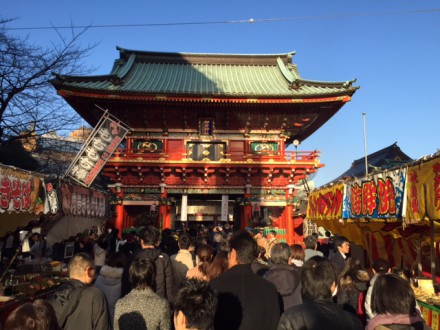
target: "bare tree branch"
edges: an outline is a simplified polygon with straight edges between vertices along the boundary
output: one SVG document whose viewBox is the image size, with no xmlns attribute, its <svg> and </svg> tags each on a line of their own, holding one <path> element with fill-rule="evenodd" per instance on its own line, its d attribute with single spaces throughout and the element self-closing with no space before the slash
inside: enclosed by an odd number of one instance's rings
<svg viewBox="0 0 440 330">
<path fill-rule="evenodd" d="M 12 19 L 0 19 L 0 142 L 40 135 L 50 132 L 62 130 L 72 130 L 80 125 L 80 118 L 65 102 L 62 98 L 57 96 L 55 90 L 49 82 L 54 72 L 64 75 L 83 75 L 89 73 L 93 70 L 85 66 L 84 61 L 97 44 L 81 46 L 80 40 L 88 28 L 77 31 L 72 23 L 71 34 L 67 38 L 54 28 L 59 39 L 57 43 L 52 42 L 50 47 L 43 47 L 32 43 L 28 37 L 18 37 L 10 34 L 5 27 Z"/>
</svg>

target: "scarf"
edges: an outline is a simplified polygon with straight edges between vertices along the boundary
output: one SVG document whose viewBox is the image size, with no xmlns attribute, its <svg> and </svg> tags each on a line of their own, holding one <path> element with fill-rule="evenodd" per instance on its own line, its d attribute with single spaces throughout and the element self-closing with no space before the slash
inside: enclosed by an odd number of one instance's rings
<svg viewBox="0 0 440 330">
<path fill-rule="evenodd" d="M 365 330 L 374 330 L 377 326 L 382 325 L 398 324 L 409 325 L 425 321 L 420 315 L 398 314 L 379 314 L 374 316 L 368 324 Z"/>
</svg>

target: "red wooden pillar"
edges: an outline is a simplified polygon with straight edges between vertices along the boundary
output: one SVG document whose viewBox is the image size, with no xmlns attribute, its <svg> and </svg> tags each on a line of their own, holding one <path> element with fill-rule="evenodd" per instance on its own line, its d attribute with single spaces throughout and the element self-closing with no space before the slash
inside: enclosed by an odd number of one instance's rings
<svg viewBox="0 0 440 330">
<path fill-rule="evenodd" d="M 284 222 L 286 230 L 286 243 L 290 245 L 294 244 L 295 242 L 295 237 L 293 217 L 294 211 L 294 206 L 292 200 L 293 195 L 292 194 L 292 188 L 289 187 L 286 191 L 286 205 L 284 215 Z"/>
<path fill-rule="evenodd" d="M 115 206 L 116 211 L 115 228 L 119 230 L 119 235 L 123 235 L 122 234 L 124 227 L 124 211 L 125 213 L 123 202 L 123 192 L 121 189 L 121 191 L 117 193 L 118 204 Z"/>
<path fill-rule="evenodd" d="M 159 204 L 159 214 L 158 212 L 159 218 L 159 226 L 160 226 L 162 230 L 167 228 L 171 228 L 170 206 L 167 205 L 161 202 Z M 161 190 L 160 199 L 162 200 L 166 198 L 167 198 L 167 190 L 165 185 L 161 183 Z"/>
<path fill-rule="evenodd" d="M 251 186 L 250 185 L 246 185 L 244 196 L 243 217 L 240 222 L 240 229 L 243 230 L 248 227 L 249 227 L 250 220 L 252 219 L 252 206 L 250 202 L 251 198 L 251 194 L 250 190 Z"/>
<path fill-rule="evenodd" d="M 294 236 L 295 243 L 302 244 L 304 238 L 303 235 L 299 235 L 295 233 L 300 232 L 302 232 L 303 231 L 298 229 L 304 225 L 303 224 L 304 219 L 302 217 L 298 216 L 294 216 L 293 219 L 293 227 L 295 235 Z M 297 229 L 299 230 L 295 231 L 295 229 Z"/>
</svg>

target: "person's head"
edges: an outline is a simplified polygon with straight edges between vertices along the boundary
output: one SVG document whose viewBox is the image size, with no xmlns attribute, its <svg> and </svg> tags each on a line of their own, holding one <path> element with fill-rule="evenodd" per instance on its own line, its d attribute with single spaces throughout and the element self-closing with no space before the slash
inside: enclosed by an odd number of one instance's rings
<svg viewBox="0 0 440 330">
<path fill-rule="evenodd" d="M 118 268 L 125 268 L 125 267 L 127 263 L 127 258 L 125 254 L 121 252 L 115 252 L 110 255 L 107 260 L 107 265 L 111 267 Z"/>
<path fill-rule="evenodd" d="M 230 268 L 238 264 L 251 264 L 258 254 L 258 246 L 255 240 L 246 232 L 242 231 L 237 233 L 231 238 L 229 246 L 229 268 Z"/>
<path fill-rule="evenodd" d="M 182 283 L 178 289 L 176 297 L 173 304 L 174 316 L 174 325 L 176 330 L 185 329 L 190 329 L 207 330 L 212 329 L 214 318 L 218 300 L 215 291 L 208 282 L 195 279 L 187 279 Z"/>
<path fill-rule="evenodd" d="M 271 253 L 270 260 L 271 260 L 273 264 L 287 264 L 290 262 L 291 254 L 291 249 L 287 243 L 281 242 L 281 243 L 274 245 L 272 249 L 271 248 Z"/>
<path fill-rule="evenodd" d="M 308 249 L 315 250 L 317 246 L 317 240 L 315 236 L 311 235 L 304 238 L 304 244 L 307 250 Z"/>
<path fill-rule="evenodd" d="M 41 240 L 41 236 L 40 234 L 35 232 L 35 233 L 32 234 L 31 239 L 35 242 L 39 242 Z"/>
<path fill-rule="evenodd" d="M 50 303 L 41 299 L 39 299 L 32 302 L 25 303 L 17 307 L 7 318 L 4 325 L 4 329 L 13 330 L 20 330 L 24 329 L 29 330 L 57 330 L 61 329 L 58 325 L 56 315 L 54 310 Z"/>
<path fill-rule="evenodd" d="M 305 252 L 303 248 L 300 244 L 294 244 L 290 246 L 291 252 L 291 258 L 295 260 L 305 261 Z"/>
<path fill-rule="evenodd" d="M 205 267 L 205 272 L 208 279 L 209 280 L 211 280 L 219 276 L 228 270 L 229 266 L 228 256 L 228 252 L 224 251 L 219 251 L 215 256 L 212 262 L 208 264 L 206 268 Z"/>
<path fill-rule="evenodd" d="M 267 238 L 270 239 L 276 238 L 276 231 L 274 230 L 270 230 L 267 234 Z"/>
<path fill-rule="evenodd" d="M 373 262 L 372 268 L 374 273 L 376 274 L 380 274 L 382 275 L 390 272 L 391 270 L 391 268 L 388 261 L 382 258 L 379 258 Z"/>
<path fill-rule="evenodd" d="M 159 233 L 158 229 L 153 226 L 146 226 L 139 231 L 139 236 L 142 248 L 151 247 L 156 247 L 156 246 L 159 242 L 160 233 Z"/>
<path fill-rule="evenodd" d="M 222 238 L 222 234 L 220 233 L 214 233 L 213 237 L 213 241 L 216 243 L 217 243 L 221 242 Z"/>
<path fill-rule="evenodd" d="M 179 238 L 178 243 L 179 248 L 181 249 L 188 250 L 191 244 L 191 240 L 190 236 L 186 234 L 182 234 Z"/>
<path fill-rule="evenodd" d="M 401 277 L 395 274 L 382 274 L 384 275 L 379 275 L 374 284 L 371 299 L 371 303 L 372 311 L 377 314 L 393 314 L 391 315 L 399 314 L 414 315 L 417 313 L 416 306 L 416 302 L 414 292 L 410 285 L 410 283 Z"/>
<path fill-rule="evenodd" d="M 199 259 L 200 262 L 210 262 L 213 260 L 215 251 L 213 247 L 211 245 L 207 244 L 202 244 L 204 245 L 200 245 L 197 249 L 197 255 Z"/>
<path fill-rule="evenodd" d="M 91 284 L 95 277 L 95 269 L 94 262 L 90 255 L 86 253 L 76 253 L 71 259 L 69 263 L 68 268 L 69 278 L 78 280 L 85 284 Z"/>
<path fill-rule="evenodd" d="M 153 288 L 154 284 L 155 274 L 155 264 L 147 258 L 142 258 L 136 260 L 132 262 L 129 268 L 129 280 L 132 285 L 133 289 L 144 290 L 148 288 Z"/>
<path fill-rule="evenodd" d="M 301 269 L 301 281 L 302 287 L 301 292 L 303 300 L 332 300 L 332 295 L 336 293 L 336 285 L 338 278 L 338 270 L 336 265 L 332 262 L 324 258 L 318 261 L 313 259 L 306 261 Z"/>
<path fill-rule="evenodd" d="M 368 272 L 364 270 L 359 259 L 357 258 L 350 257 L 346 259 L 344 266 L 341 271 L 340 275 L 340 279 L 339 283 L 342 285 L 348 285 L 353 286 L 356 281 L 366 282 L 370 280 Z"/>
<path fill-rule="evenodd" d="M 349 253 L 350 249 L 350 244 L 347 238 L 343 236 L 338 236 L 338 237 L 335 242 L 336 247 L 339 252 L 345 255 Z"/>
</svg>

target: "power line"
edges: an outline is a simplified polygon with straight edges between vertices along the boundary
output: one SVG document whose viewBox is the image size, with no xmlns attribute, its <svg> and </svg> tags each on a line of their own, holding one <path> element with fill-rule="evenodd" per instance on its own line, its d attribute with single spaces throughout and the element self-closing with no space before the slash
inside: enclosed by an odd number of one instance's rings
<svg viewBox="0 0 440 330">
<path fill-rule="evenodd" d="M 179 26 L 200 25 L 236 24 L 253 23 L 261 23 L 276 22 L 300 20 L 310 20 L 331 19 L 353 17 L 381 16 L 407 14 L 416 14 L 425 13 L 440 12 L 440 8 L 436 8 L 432 9 L 428 9 L 404 11 L 385 12 L 367 13 L 353 13 L 318 16 L 299 16 L 280 18 L 254 19 L 253 18 L 241 20 L 210 21 L 192 22 L 182 22 L 160 23 L 123 24 L 83 25 L 57 26 L 26 27 L 5 27 L 5 30 L 37 30 L 60 29 L 80 29 L 103 28 L 122 28 L 145 27 Z"/>
</svg>

